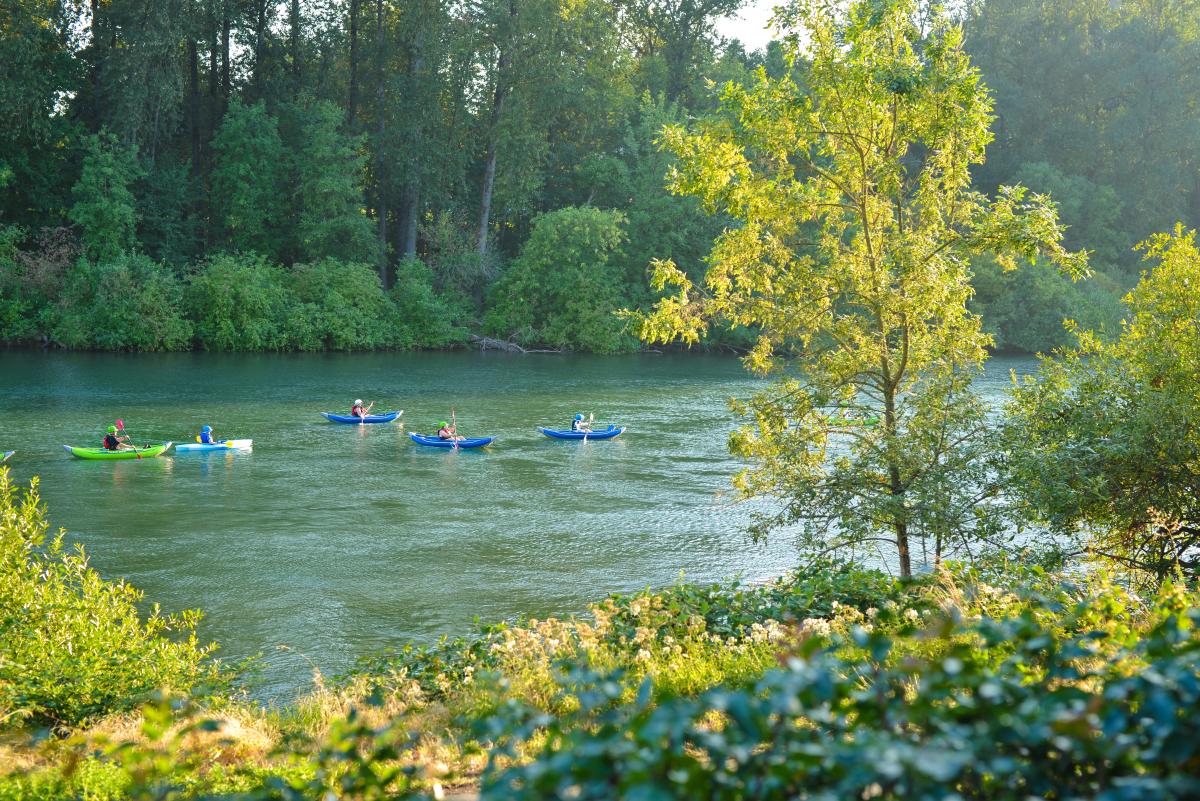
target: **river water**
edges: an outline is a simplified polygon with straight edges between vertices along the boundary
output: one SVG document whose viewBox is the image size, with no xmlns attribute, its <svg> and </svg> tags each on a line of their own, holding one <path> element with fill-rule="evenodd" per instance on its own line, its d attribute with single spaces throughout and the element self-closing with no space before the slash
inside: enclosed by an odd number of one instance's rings
<svg viewBox="0 0 1200 801">
<path fill-rule="evenodd" d="M 759 387 L 734 358 L 697 355 L 586 356 L 481 354 L 137 355 L 0 352 L 0 450 L 19 450 L 9 464 L 20 482 L 38 474 L 51 521 L 87 547 L 94 566 L 108 577 L 125 577 L 169 611 L 198 607 L 207 613 L 200 632 L 229 658 L 263 655 L 266 697 L 285 698 L 306 687 L 314 663 L 328 675 L 351 669 L 357 658 L 403 642 L 474 631 L 474 622 L 573 612 L 607 593 L 670 584 L 683 571 L 690 580 L 759 579 L 785 572 L 797 560 L 791 541 L 782 536 L 754 545 L 743 534 L 750 510 L 729 500 L 729 478 L 740 466 L 726 451 L 727 434 L 737 422 L 726 401 Z M 212 424 L 220 437 L 254 438 L 253 453 L 184 454 L 129 462 L 84 462 L 69 458 L 61 444 L 97 446 L 104 428 L 120 416 L 136 442 L 191 441 L 202 424 Z M 566 426 L 576 410 L 629 426 L 617 441 L 579 443 L 549 440 L 535 426 Z M 461 434 L 499 437 L 484 453 L 415 447 L 406 432 L 431 432 L 454 408 Z M 377 402 L 376 409 L 404 409 L 403 425 L 350 426 L 327 423 L 319 411 L 346 412 L 356 396 Z M 1032 370 L 1032 359 L 992 359 L 980 387 L 995 400 L 1007 389 L 1010 371 Z"/>
</svg>

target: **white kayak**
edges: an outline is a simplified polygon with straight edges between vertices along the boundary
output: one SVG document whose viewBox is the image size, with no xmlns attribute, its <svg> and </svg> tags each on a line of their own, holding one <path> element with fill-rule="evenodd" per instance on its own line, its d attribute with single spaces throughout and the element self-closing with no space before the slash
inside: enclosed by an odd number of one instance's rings
<svg viewBox="0 0 1200 801">
<path fill-rule="evenodd" d="M 243 451 L 252 450 L 252 439 L 231 439 L 213 443 L 186 443 L 175 445 L 176 452 L 195 452 L 241 450 Z"/>
</svg>

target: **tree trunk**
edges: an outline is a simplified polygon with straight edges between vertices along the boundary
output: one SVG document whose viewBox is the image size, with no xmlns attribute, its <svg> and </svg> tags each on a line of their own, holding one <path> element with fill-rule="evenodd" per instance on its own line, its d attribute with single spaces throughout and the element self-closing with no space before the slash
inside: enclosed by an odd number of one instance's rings
<svg viewBox="0 0 1200 801">
<path fill-rule="evenodd" d="M 209 80 L 208 93 L 211 98 L 217 98 L 219 94 L 219 55 L 220 49 L 219 34 L 216 15 L 210 5 L 210 11 L 207 22 L 209 37 L 208 47 L 209 55 Z"/>
<path fill-rule="evenodd" d="M 353 130 L 357 111 L 358 93 L 358 17 L 361 0 L 351 0 L 349 12 L 350 17 L 349 22 L 350 49 L 349 58 L 349 90 L 347 119 L 349 128 Z"/>
<path fill-rule="evenodd" d="M 197 42 L 193 36 L 189 36 L 187 43 L 187 51 L 189 75 L 188 125 L 190 130 L 191 152 L 191 166 L 193 174 L 199 174 L 200 170 L 201 149 L 200 114 L 200 89 Z"/>
<path fill-rule="evenodd" d="M 497 141 L 499 126 L 507 96 L 506 86 L 511 56 L 509 43 L 501 42 L 496 67 L 495 85 L 482 184 L 479 221 L 477 233 L 477 251 L 482 256 L 486 255 L 490 222 L 490 214 L 497 162 Z M 510 24 L 510 32 L 515 31 L 515 22 L 518 12 L 515 0 L 510 0 L 509 8 Z"/>
<path fill-rule="evenodd" d="M 302 85 L 300 42 L 301 12 L 299 0 L 292 0 L 290 7 L 290 47 L 292 63 L 292 71 L 296 89 L 297 93 Z"/>
<path fill-rule="evenodd" d="M 386 132 L 386 88 L 384 58 L 383 19 L 384 13 L 383 0 L 376 0 L 376 43 L 377 75 L 377 142 L 376 146 L 378 194 L 377 201 L 378 235 L 381 250 L 379 270 L 381 284 L 385 291 L 388 287 L 388 257 L 387 253 L 388 239 L 388 217 L 386 167 L 386 160 L 383 155 Z"/>
<path fill-rule="evenodd" d="M 261 95 L 263 72 L 263 53 L 265 41 L 266 25 L 267 0 L 258 0 L 257 8 L 258 12 L 255 27 L 255 48 L 254 52 L 255 62 L 253 76 L 253 83 L 257 94 Z"/>
<path fill-rule="evenodd" d="M 903 500 L 905 492 L 899 465 L 895 463 L 891 450 L 896 434 L 896 391 L 890 382 L 886 382 L 886 387 L 883 394 L 886 432 L 889 439 L 887 457 L 888 465 L 889 491 L 899 505 L 891 524 L 895 533 L 898 551 L 900 574 L 903 579 L 911 578 L 912 574 L 911 557 L 909 547 L 909 537 L 908 522 L 903 512 Z"/>
<path fill-rule="evenodd" d="M 231 93 L 230 35 L 231 31 L 231 21 L 227 9 L 223 7 L 222 30 L 222 87 L 221 91 L 223 102 L 227 103 Z"/>
<path fill-rule="evenodd" d="M 409 177 L 404 194 L 402 223 L 403 247 L 404 258 L 413 258 L 416 254 L 417 224 L 420 212 L 420 187 L 424 165 L 421 156 L 423 143 L 425 112 L 418 110 L 412 130 L 413 135 L 410 143 L 409 166 Z M 409 91 L 413 97 L 422 98 L 422 93 L 417 89 L 421 84 L 425 58 L 425 29 L 424 24 L 418 29 L 414 42 L 413 51 L 409 66 Z"/>
</svg>

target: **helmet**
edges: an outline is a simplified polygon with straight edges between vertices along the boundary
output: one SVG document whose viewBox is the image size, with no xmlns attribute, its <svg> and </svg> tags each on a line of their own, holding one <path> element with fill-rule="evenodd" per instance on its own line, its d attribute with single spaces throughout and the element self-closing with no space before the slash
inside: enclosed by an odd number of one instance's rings
<svg viewBox="0 0 1200 801">
<path fill-rule="evenodd" d="M 356 399 L 354 403 L 356 404 L 354 405 L 360 405 L 363 403 L 362 399 Z"/>
<path fill-rule="evenodd" d="M 575 420 L 577 421 L 581 421 L 583 420 L 583 416 L 580 412 L 575 415 Z"/>
<path fill-rule="evenodd" d="M 110 434 L 115 434 L 118 430 L 116 426 L 114 425 L 110 425 L 107 429 L 107 433 Z"/>
<path fill-rule="evenodd" d="M 201 429 L 202 433 L 211 433 L 212 431 L 212 427 L 208 425 L 203 425 Z"/>
<path fill-rule="evenodd" d="M 441 421 L 439 426 L 440 428 L 444 428 L 448 427 L 449 423 L 448 422 L 443 420 L 444 421 Z"/>
</svg>

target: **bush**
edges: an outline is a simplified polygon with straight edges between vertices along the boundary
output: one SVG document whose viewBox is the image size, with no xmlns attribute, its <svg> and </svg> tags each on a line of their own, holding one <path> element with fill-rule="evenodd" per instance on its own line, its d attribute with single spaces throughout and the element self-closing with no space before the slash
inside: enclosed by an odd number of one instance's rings
<svg viewBox="0 0 1200 801">
<path fill-rule="evenodd" d="M 332 259 L 325 259 L 314 263 L 296 265 L 292 275 L 292 284 L 297 302 L 290 312 L 288 323 L 292 345 L 299 350 L 366 350 L 408 344 L 402 341 L 395 308 L 381 287 L 377 273 L 367 264 L 342 262 Z"/>
<path fill-rule="evenodd" d="M 185 295 L 185 307 L 195 326 L 195 335 L 200 346 L 207 350 L 228 351 L 259 350 L 280 350 L 288 345 L 286 322 L 287 310 L 293 301 L 285 285 L 287 277 L 282 268 L 268 262 L 266 257 L 254 254 L 222 254 L 209 259 L 190 280 Z"/>
<path fill-rule="evenodd" d="M 53 337 L 66 347 L 110 350 L 171 351 L 187 349 L 191 344 L 192 326 L 182 315 L 182 286 L 172 271 L 141 254 L 126 254 L 98 265 L 83 258 L 70 270 L 59 302 L 58 317 L 53 329 Z"/>
<path fill-rule="evenodd" d="M 196 611 L 164 616 L 155 605 L 146 617 L 141 614 L 142 593 L 124 582 L 106 582 L 90 567 L 82 547 L 67 549 L 62 531 L 47 538 L 48 525 L 34 484 L 24 493 L 13 488 L 7 468 L 0 468 L 0 720 L 66 727 L 82 724 L 107 714 L 133 708 L 161 688 L 183 693 L 222 680 L 220 664 L 211 659 L 212 646 L 199 645 L 194 630 L 201 616 Z"/>
<path fill-rule="evenodd" d="M 45 229 L 34 237 L 30 247 L 24 250 L 17 248 L 26 233 L 19 228 L 9 225 L 0 231 L 0 341 L 16 342 L 37 340 L 49 335 L 53 323 L 54 307 L 68 272 L 80 255 L 80 247 L 70 229 L 64 227 Z"/>
<path fill-rule="evenodd" d="M 497 282 L 490 295 L 484 326 L 489 335 L 514 339 L 524 345 L 609 353 L 633 350 L 637 344 L 615 313 L 628 304 L 623 291 L 625 280 L 620 268 L 613 263 L 623 237 L 621 226 L 625 219 L 620 213 L 587 207 L 567 208 L 537 216 L 531 235 L 520 253 Z"/>
<path fill-rule="evenodd" d="M 396 266 L 396 282 L 389 296 L 396 308 L 399 324 L 397 335 L 398 344 L 408 347 L 442 348 L 465 341 L 466 331 L 454 323 L 464 313 L 454 309 L 448 298 L 433 289 L 433 272 L 419 259 L 405 259 Z"/>
<path fill-rule="evenodd" d="M 592 721 L 587 727 L 535 712 L 511 711 L 491 723 L 490 731 L 517 733 L 517 740 L 494 756 L 480 795 L 490 801 L 570 797 L 582 801 L 607 801 L 614 798 L 721 799 L 869 798 L 914 801 L 966 798 L 1015 801 L 1033 798 L 1117 799 L 1175 799 L 1200 794 L 1200 740 L 1192 736 L 1194 710 L 1200 702 L 1200 642 L 1193 633 L 1200 620 L 1195 597 L 1169 590 L 1153 627 L 1106 658 L 1098 657 L 1105 631 L 1064 632 L 1061 623 L 1096 615 L 1106 598 L 1046 613 L 1031 607 L 1016 615 L 961 627 L 948 617 L 920 632 L 895 632 L 858 627 L 844 637 L 849 654 L 818 648 L 821 638 L 805 640 L 783 670 L 771 671 L 751 687 L 718 687 L 697 698 L 660 698 L 645 690 L 630 704 L 609 677 L 576 673 L 567 689 Z M 531 763 L 512 766 L 508 757 L 530 739 L 543 745 Z M 950 647 L 923 656 L 921 640 L 953 638 Z"/>
</svg>

